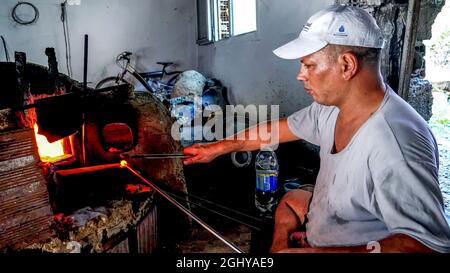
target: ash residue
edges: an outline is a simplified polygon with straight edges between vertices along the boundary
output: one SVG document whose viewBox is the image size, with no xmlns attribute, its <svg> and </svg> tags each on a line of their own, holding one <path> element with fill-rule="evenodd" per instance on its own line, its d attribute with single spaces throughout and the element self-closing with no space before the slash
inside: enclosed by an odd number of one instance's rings
<svg viewBox="0 0 450 273">
<path fill-rule="evenodd" d="M 105 251 L 104 244 L 113 237 L 122 233 L 126 233 L 130 227 L 135 226 L 144 217 L 151 207 L 153 198 L 150 198 L 140 203 L 137 208 L 133 201 L 125 200 L 117 200 L 111 201 L 107 207 L 92 208 L 88 207 L 79 210 L 69 215 L 62 215 L 59 219 L 55 219 L 54 227 L 57 231 L 58 237 L 50 238 L 46 243 L 33 244 L 27 247 L 27 249 L 38 249 L 44 252 L 59 253 L 100 253 Z"/>
</svg>

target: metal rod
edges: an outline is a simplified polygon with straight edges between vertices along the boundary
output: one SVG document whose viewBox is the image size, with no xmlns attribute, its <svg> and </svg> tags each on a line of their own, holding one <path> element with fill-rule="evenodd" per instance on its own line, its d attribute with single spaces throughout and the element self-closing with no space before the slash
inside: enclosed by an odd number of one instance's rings
<svg viewBox="0 0 450 273">
<path fill-rule="evenodd" d="M 211 201 L 192 194 L 187 193 L 186 195 L 187 197 L 196 199 L 202 201 L 200 202 L 205 202 L 220 208 L 228 211 L 242 216 L 247 218 L 258 222 L 259 223 L 263 223 L 264 221 L 259 218 L 252 216 L 237 210 L 233 209 Z"/>
<path fill-rule="evenodd" d="M 244 251 L 235 246 L 230 242 L 226 239 L 221 236 L 220 234 L 207 224 L 190 211 L 187 209 L 177 201 L 160 189 L 155 185 L 142 176 L 142 175 L 132 168 L 127 164 L 124 166 L 129 170 L 135 175 L 165 198 L 166 199 L 193 219 L 216 237 L 223 242 L 237 253 L 244 253 Z"/>
<path fill-rule="evenodd" d="M 98 171 L 104 170 L 117 168 L 121 168 L 121 164 L 117 163 L 112 163 L 114 164 L 108 164 L 93 166 L 78 168 L 73 169 L 61 170 L 55 171 L 56 174 L 64 176 L 67 175 L 79 174 L 84 173 Z"/>
<path fill-rule="evenodd" d="M 89 35 L 85 34 L 84 39 L 84 63 L 83 80 L 83 91 L 86 92 L 87 88 L 87 79 L 88 61 L 88 36 Z"/>
<path fill-rule="evenodd" d="M 84 167 L 85 166 L 87 165 L 86 158 L 86 124 L 85 115 L 86 114 L 82 113 L 82 117 L 81 134 L 81 148 L 82 152 L 81 159 L 81 163 Z"/>
<path fill-rule="evenodd" d="M 177 158 L 186 158 L 190 157 L 189 155 L 179 154 L 120 154 L 121 158 L 137 158 L 156 159 Z"/>
<path fill-rule="evenodd" d="M 238 219 L 220 212 L 216 210 L 209 208 L 205 206 L 200 203 L 189 200 L 187 200 L 181 196 L 174 194 L 175 193 L 165 192 L 168 194 L 178 199 L 205 210 L 220 216 L 228 219 L 237 223 L 242 224 L 246 226 L 255 230 L 261 231 L 261 229 L 260 228 L 245 222 L 241 221 Z"/>
<path fill-rule="evenodd" d="M 84 57 L 83 78 L 83 91 L 85 95 L 87 91 L 87 81 L 88 61 L 88 36 L 86 33 L 84 36 Z M 81 135 L 82 141 L 81 139 L 82 159 L 82 165 L 86 165 L 87 164 L 86 159 L 86 122 L 84 112 L 83 114 L 83 118 L 81 128 Z"/>
</svg>

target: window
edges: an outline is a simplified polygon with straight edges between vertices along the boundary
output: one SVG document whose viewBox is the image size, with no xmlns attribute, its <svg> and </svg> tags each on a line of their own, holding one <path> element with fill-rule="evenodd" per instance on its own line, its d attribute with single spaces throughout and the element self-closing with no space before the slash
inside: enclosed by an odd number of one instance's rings
<svg viewBox="0 0 450 273">
<path fill-rule="evenodd" d="M 232 30 L 233 35 L 237 35 L 254 31 L 256 31 L 256 0 L 234 0 L 233 3 L 233 32 Z"/>
<path fill-rule="evenodd" d="M 197 0 L 198 28 L 198 44 L 206 44 L 238 35 L 254 31 L 256 31 L 256 0 Z"/>
</svg>

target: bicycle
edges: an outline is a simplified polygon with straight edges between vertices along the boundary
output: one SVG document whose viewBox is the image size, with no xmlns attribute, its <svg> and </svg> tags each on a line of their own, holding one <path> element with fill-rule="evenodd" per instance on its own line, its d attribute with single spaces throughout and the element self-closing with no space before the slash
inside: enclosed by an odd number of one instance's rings
<svg viewBox="0 0 450 273">
<path fill-rule="evenodd" d="M 126 83 L 129 84 L 124 78 L 127 73 L 131 74 L 134 78 L 140 82 L 146 90 L 154 95 L 163 102 L 168 100 L 177 78 L 183 71 L 167 71 L 166 68 L 174 64 L 173 62 L 157 62 L 157 64 L 162 65 L 162 69 L 157 71 L 139 73 L 130 63 L 131 61 L 130 57 L 133 53 L 126 51 L 124 51 L 117 56 L 115 62 L 123 70 L 116 76 L 106 77 L 97 83 L 95 89 L 103 88 L 108 86 Z M 170 76 L 167 81 L 162 81 L 166 76 Z"/>
<path fill-rule="evenodd" d="M 177 122 L 184 125 L 188 124 L 192 125 L 195 117 L 202 114 L 204 109 L 208 109 L 214 105 L 217 105 L 224 109 L 226 104 L 225 98 L 222 94 L 224 90 L 222 84 L 217 79 L 206 79 L 202 95 L 200 101 L 191 95 L 179 96 L 172 98 L 172 91 L 179 75 L 184 71 L 167 71 L 167 67 L 173 64 L 172 62 L 156 62 L 163 66 L 161 70 L 149 72 L 140 73 L 130 64 L 131 60 L 130 57 L 133 53 L 125 51 L 116 56 L 116 63 L 122 70 L 117 76 L 107 77 L 98 82 L 94 89 L 104 88 L 108 86 L 129 83 L 128 81 L 124 79 L 126 74 L 129 73 L 137 80 L 141 83 L 146 90 L 157 97 L 168 109 Z M 202 117 L 202 123 L 206 122 L 211 117 Z M 167 81 L 162 80 L 169 77 Z"/>
</svg>

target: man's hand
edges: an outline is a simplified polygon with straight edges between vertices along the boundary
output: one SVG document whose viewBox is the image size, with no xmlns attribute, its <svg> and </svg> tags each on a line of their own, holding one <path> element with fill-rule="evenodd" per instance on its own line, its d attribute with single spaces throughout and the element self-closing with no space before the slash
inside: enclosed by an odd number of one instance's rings
<svg viewBox="0 0 450 273">
<path fill-rule="evenodd" d="M 195 144 L 191 146 L 184 148 L 183 153 L 186 155 L 192 156 L 182 161 L 186 165 L 188 165 L 198 163 L 207 163 L 211 161 L 221 154 L 220 153 L 218 147 L 213 143 L 209 144 Z"/>
</svg>

